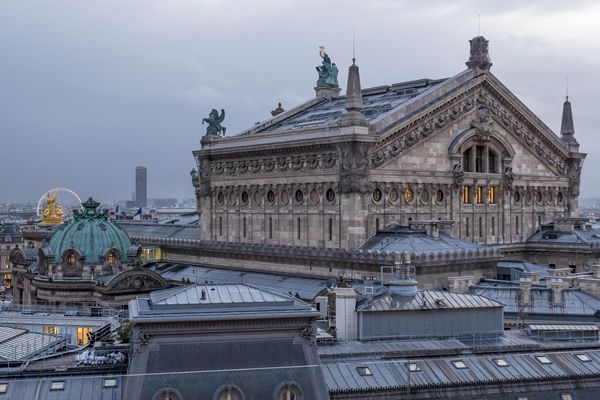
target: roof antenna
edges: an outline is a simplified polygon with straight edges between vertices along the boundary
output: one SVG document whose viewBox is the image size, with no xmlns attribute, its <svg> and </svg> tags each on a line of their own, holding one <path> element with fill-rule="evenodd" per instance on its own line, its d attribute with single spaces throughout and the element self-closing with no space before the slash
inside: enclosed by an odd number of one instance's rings
<svg viewBox="0 0 600 400">
<path fill-rule="evenodd" d="M 353 27 L 353 40 L 352 47 L 353 45 L 352 51 L 353 49 L 353 54 L 352 61 L 354 65 L 355 63 L 355 59 L 356 61 L 355 56 L 355 30 Z"/>
<path fill-rule="evenodd" d="M 477 36 L 480 36 L 480 23 L 481 21 L 480 14 L 478 14 L 478 32 Z"/>
<path fill-rule="evenodd" d="M 568 102 L 569 94 L 568 78 L 568 77 L 566 77 L 566 99 Z"/>
</svg>

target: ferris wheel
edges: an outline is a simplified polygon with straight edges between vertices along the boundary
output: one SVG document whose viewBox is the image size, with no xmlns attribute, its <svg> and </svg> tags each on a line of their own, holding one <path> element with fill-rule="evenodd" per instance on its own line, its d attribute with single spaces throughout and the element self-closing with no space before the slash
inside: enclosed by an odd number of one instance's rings
<svg viewBox="0 0 600 400">
<path fill-rule="evenodd" d="M 45 192 L 40 198 L 37 204 L 36 212 L 37 216 L 42 217 L 43 212 L 47 202 L 48 195 L 57 195 L 59 198 L 59 203 L 63 205 L 68 206 L 67 209 L 74 209 L 72 208 L 82 209 L 82 202 L 80 198 L 77 193 L 70 189 L 61 187 L 56 187 L 58 188 L 53 188 Z"/>
</svg>

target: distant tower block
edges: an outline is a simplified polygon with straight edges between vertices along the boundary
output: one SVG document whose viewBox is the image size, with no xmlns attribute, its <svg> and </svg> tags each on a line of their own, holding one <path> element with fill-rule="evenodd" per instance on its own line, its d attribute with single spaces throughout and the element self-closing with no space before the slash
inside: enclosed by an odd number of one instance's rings
<svg viewBox="0 0 600 400">
<path fill-rule="evenodd" d="M 147 167 L 136 167 L 136 186 L 135 199 L 137 207 L 147 207 Z"/>
</svg>

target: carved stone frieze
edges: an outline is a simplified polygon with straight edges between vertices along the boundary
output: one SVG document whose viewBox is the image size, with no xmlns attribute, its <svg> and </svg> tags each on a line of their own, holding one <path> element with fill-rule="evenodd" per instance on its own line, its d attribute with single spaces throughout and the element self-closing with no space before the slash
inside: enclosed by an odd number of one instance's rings
<svg viewBox="0 0 600 400">
<path fill-rule="evenodd" d="M 225 174 L 232 175 L 238 175 L 293 171 L 303 172 L 312 170 L 325 169 L 330 169 L 336 167 L 337 153 L 329 153 L 300 155 L 273 157 L 235 161 L 229 160 L 221 160 L 210 162 L 210 168 L 213 175 L 221 175 Z"/>
<path fill-rule="evenodd" d="M 371 162 L 373 167 L 377 167 L 428 137 L 469 112 L 479 105 L 481 107 L 473 126 L 479 133 L 481 139 L 487 138 L 493 129 L 492 116 L 518 138 L 546 165 L 561 175 L 567 175 L 567 159 L 558 146 L 546 137 L 515 110 L 498 94 L 491 94 L 495 90 L 487 82 L 483 82 L 425 114 L 391 134 L 384 137 L 374 148 Z"/>
<path fill-rule="evenodd" d="M 370 169 L 370 164 L 372 143 L 366 142 L 346 142 L 338 145 L 339 175 L 340 189 L 342 193 L 364 193 L 368 191 L 368 180 Z"/>
</svg>

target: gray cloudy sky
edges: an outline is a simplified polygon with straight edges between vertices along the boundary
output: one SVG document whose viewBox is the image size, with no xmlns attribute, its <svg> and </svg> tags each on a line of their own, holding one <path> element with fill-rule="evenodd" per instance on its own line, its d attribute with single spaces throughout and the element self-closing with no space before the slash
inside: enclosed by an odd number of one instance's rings
<svg viewBox="0 0 600 400">
<path fill-rule="evenodd" d="M 47 189 L 57 186 L 68 186 L 83 196 L 93 195 L 105 201 L 129 198 L 134 187 L 134 167 L 141 164 L 148 167 L 149 197 L 193 197 L 189 172 L 194 165 L 192 153 L 206 129 L 200 122 L 211 108 L 225 108 L 227 133 L 236 133 L 269 115 L 279 100 L 287 109 L 314 95 L 319 44 L 324 44 L 341 71 L 339 80 L 344 88 L 347 68 L 352 56 L 352 29 L 356 30 L 357 56 L 363 88 L 425 77 L 436 78 L 451 76 L 461 71 L 468 56 L 468 40 L 477 34 L 477 15 L 481 13 L 481 33 L 489 39 L 493 73 L 554 130 L 558 131 L 567 75 L 574 109 L 576 135 L 588 157 L 584 167 L 582 196 L 600 196 L 600 140 L 596 140 L 600 100 L 600 3 L 593 1 L 566 2 L 543 1 L 355 1 L 143 0 L 54 1 L 6 0 L 0 2 L 0 146 L 2 157 L 0 177 L 0 202 L 35 200 Z"/>
</svg>

